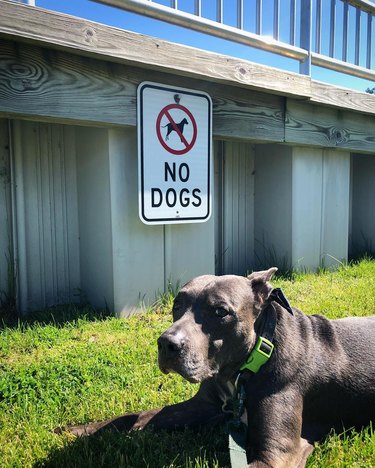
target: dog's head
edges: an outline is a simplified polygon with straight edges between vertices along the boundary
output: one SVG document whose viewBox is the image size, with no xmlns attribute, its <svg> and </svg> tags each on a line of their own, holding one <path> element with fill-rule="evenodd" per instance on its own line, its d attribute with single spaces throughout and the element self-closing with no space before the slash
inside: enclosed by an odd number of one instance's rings
<svg viewBox="0 0 375 468">
<path fill-rule="evenodd" d="M 278 268 L 272 268 L 266 271 L 252 273 L 248 278 L 232 275 L 220 276 L 206 275 L 195 278 L 184 286 L 175 298 L 173 309 L 173 317 L 174 323 L 158 338 L 159 366 L 164 373 L 175 371 L 191 382 L 197 383 L 215 376 L 227 380 L 236 372 L 245 361 L 256 340 L 254 328 L 254 323 L 261 312 L 272 290 L 269 280 Z"/>
</svg>

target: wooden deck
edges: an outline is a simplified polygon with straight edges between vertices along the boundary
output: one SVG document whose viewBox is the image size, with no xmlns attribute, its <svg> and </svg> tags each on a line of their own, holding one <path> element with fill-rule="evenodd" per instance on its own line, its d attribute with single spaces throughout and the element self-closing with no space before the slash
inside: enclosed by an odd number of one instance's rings
<svg viewBox="0 0 375 468">
<path fill-rule="evenodd" d="M 175 44 L 66 15 L 11 2 L 0 0 L 0 74 L 0 116 L 90 125 L 136 125 L 136 87 L 144 79 L 208 91 L 214 101 L 214 134 L 215 138 L 263 142 L 276 142 L 332 148 L 336 147 L 354 151 L 375 153 L 375 96 L 316 82 L 308 77 L 230 57 Z"/>
<path fill-rule="evenodd" d="M 0 150 L 0 175 L 2 179 L 0 200 L 0 252 L 0 292 L 12 284 L 17 284 L 17 306 L 22 311 L 77 299 L 76 291 L 83 291 L 84 297 L 97 307 L 108 307 L 121 315 L 126 315 L 155 300 L 155 293 L 204 273 L 243 273 L 249 269 L 270 267 L 270 253 L 275 253 L 272 264 L 315 270 L 322 265 L 333 267 L 355 254 L 368 252 L 375 243 L 375 221 L 369 209 L 375 202 L 375 96 L 319 83 L 307 77 L 113 28 L 81 19 L 4 0 L 0 0 L 0 134 L 4 138 Z M 208 92 L 213 99 L 214 169 L 212 176 L 214 213 L 208 223 L 146 227 L 138 217 L 137 156 L 137 86 L 144 81 L 152 81 Z M 9 252 L 17 274 L 7 278 Z"/>
</svg>

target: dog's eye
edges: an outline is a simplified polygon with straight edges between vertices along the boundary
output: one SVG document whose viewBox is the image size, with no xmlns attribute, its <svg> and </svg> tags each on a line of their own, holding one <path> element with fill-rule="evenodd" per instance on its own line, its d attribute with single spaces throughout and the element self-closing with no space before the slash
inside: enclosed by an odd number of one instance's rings
<svg viewBox="0 0 375 468">
<path fill-rule="evenodd" d="M 229 313 L 228 311 L 223 308 L 219 308 L 221 307 L 215 309 L 215 315 L 218 317 L 222 318 L 228 315 Z"/>
<path fill-rule="evenodd" d="M 183 315 L 182 307 L 181 307 L 178 305 L 174 305 L 174 306 L 172 310 L 172 314 L 175 321 Z"/>
</svg>

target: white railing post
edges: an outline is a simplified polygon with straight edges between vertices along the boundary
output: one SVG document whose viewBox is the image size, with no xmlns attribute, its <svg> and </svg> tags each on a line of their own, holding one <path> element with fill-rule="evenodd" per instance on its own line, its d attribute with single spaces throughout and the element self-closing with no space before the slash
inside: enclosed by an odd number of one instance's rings
<svg viewBox="0 0 375 468">
<path fill-rule="evenodd" d="M 308 52 L 308 56 L 304 60 L 300 62 L 300 73 L 306 75 L 311 76 L 311 58 L 312 36 L 312 0 L 301 0 L 301 13 L 300 36 L 300 47 Z"/>
</svg>

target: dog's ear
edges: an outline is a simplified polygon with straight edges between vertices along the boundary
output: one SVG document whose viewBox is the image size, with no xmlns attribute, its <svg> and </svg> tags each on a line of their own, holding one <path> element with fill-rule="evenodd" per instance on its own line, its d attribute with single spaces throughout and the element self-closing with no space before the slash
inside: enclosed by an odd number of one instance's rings
<svg viewBox="0 0 375 468">
<path fill-rule="evenodd" d="M 278 269 L 277 267 L 273 267 L 268 270 L 260 271 L 251 273 L 248 277 L 250 281 L 253 292 L 257 301 L 262 304 L 268 299 L 273 289 L 269 282 L 274 274 Z"/>
</svg>

